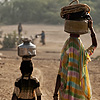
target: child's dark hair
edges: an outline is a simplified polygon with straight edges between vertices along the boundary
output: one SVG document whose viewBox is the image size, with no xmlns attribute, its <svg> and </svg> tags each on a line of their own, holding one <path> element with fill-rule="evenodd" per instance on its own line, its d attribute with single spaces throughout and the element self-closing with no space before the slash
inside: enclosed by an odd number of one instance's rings
<svg viewBox="0 0 100 100">
<path fill-rule="evenodd" d="M 31 75 L 33 70 L 33 65 L 31 61 L 31 60 L 27 61 L 22 61 L 21 64 L 20 68 L 22 75 L 29 74 Z"/>
</svg>

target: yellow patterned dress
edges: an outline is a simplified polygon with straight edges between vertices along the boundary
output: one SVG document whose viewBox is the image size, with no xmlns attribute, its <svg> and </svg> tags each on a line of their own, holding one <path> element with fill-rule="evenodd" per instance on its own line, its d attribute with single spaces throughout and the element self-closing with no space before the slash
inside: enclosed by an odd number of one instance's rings
<svg viewBox="0 0 100 100">
<path fill-rule="evenodd" d="M 84 50 L 84 47 L 80 39 L 81 38 L 71 37 L 65 42 L 65 43 L 61 53 L 60 66 L 58 74 L 61 76 L 61 85 L 59 91 L 60 100 L 91 100 L 92 93 L 91 90 L 90 82 L 89 77 L 87 66 L 87 64 L 90 60 L 90 57 L 93 53 L 95 48 L 92 44 L 87 50 Z"/>
</svg>

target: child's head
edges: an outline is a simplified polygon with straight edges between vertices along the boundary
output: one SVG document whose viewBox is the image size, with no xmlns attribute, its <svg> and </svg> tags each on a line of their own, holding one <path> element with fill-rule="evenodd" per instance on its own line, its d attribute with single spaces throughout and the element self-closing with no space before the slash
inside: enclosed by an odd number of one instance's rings
<svg viewBox="0 0 100 100">
<path fill-rule="evenodd" d="M 33 70 L 33 65 L 31 61 L 31 60 L 27 61 L 22 61 L 21 64 L 20 69 L 23 76 L 28 74 L 31 75 Z"/>
</svg>

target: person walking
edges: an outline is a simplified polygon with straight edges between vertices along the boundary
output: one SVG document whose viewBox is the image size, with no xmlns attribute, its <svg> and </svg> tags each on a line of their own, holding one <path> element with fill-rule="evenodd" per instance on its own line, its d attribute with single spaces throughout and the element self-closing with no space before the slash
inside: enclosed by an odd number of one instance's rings
<svg viewBox="0 0 100 100">
<path fill-rule="evenodd" d="M 93 21 L 91 20 L 88 21 L 88 26 L 90 30 L 91 34 L 92 45 L 87 49 L 85 50 L 81 40 L 79 34 L 70 34 L 70 36 L 65 43 L 62 50 L 61 55 L 60 62 L 60 66 L 57 77 L 56 82 L 54 94 L 53 96 L 54 100 L 58 100 L 58 90 L 59 92 L 59 100 L 91 100 L 92 95 L 92 91 L 91 89 L 89 76 L 88 71 L 87 65 L 90 60 L 90 57 L 93 53 L 97 46 L 96 34 L 93 27 Z"/>
<path fill-rule="evenodd" d="M 23 24 L 19 23 L 18 28 L 18 32 L 19 38 L 21 35 L 22 29 L 22 25 Z"/>
<path fill-rule="evenodd" d="M 21 75 L 22 73 L 21 77 L 17 78 L 15 82 L 14 92 L 13 93 L 12 100 L 41 100 L 41 97 L 42 93 L 41 93 L 39 80 L 31 75 L 33 70 L 33 65 L 31 61 L 32 60 L 26 61 L 23 60 L 21 63 L 20 69 L 21 71 Z"/>
<path fill-rule="evenodd" d="M 22 30 L 22 25 L 23 24 L 19 23 L 18 28 L 18 43 L 19 45 L 21 43 L 21 39 L 22 37 L 21 33 L 23 29 Z"/>
<path fill-rule="evenodd" d="M 47 44 L 45 42 L 45 32 L 43 31 L 42 30 L 41 34 L 37 34 L 36 36 L 41 36 L 41 40 L 40 41 L 42 44 L 43 45 Z"/>
</svg>

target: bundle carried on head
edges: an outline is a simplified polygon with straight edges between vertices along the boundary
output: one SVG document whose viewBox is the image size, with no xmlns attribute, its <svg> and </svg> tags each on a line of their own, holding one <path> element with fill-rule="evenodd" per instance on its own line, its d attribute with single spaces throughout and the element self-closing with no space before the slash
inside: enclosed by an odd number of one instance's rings
<svg viewBox="0 0 100 100">
<path fill-rule="evenodd" d="M 88 23 L 87 25 L 88 21 L 88 20 L 92 19 L 89 13 L 90 13 L 90 7 L 86 4 L 79 4 L 79 1 L 77 0 L 74 0 L 70 3 L 71 4 L 62 8 L 61 9 L 61 13 L 60 14 L 63 19 L 65 19 L 65 31 L 69 33 L 72 33 L 83 34 L 88 32 Z M 78 4 L 70 5 L 74 2 L 77 1 Z"/>
<path fill-rule="evenodd" d="M 86 4 L 76 4 L 72 5 L 66 6 L 61 9 L 61 13 L 60 14 L 63 19 L 71 20 L 75 20 L 79 19 L 79 20 L 83 19 L 87 19 L 89 16 L 90 11 L 90 7 Z M 77 0 L 73 0 L 75 1 Z M 71 2 L 70 4 L 72 4 Z M 72 2 L 73 2 L 73 1 L 72 0 Z"/>
</svg>

